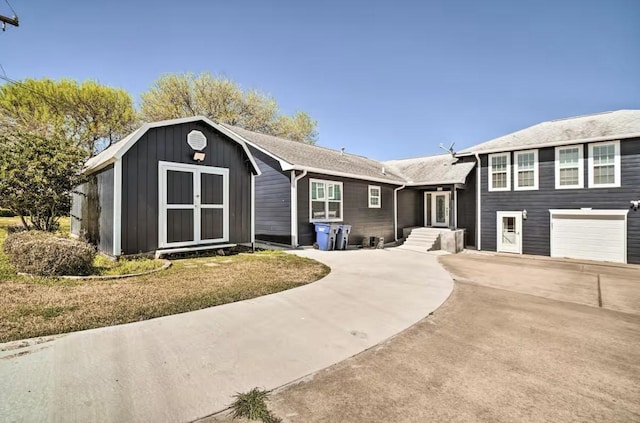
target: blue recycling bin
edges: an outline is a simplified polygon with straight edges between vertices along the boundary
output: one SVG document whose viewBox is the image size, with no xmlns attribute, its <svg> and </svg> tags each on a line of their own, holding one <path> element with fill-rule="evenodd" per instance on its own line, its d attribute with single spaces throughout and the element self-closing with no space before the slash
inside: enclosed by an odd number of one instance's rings
<svg viewBox="0 0 640 423">
<path fill-rule="evenodd" d="M 326 251 L 333 250 L 335 245 L 335 240 L 338 229 L 338 225 L 333 225 L 325 223 L 315 223 L 316 238 L 316 242 L 320 250 Z"/>
<path fill-rule="evenodd" d="M 336 238 L 335 249 L 340 250 L 346 250 L 348 245 L 349 236 L 351 229 L 351 225 L 339 225 L 338 232 Z"/>
</svg>

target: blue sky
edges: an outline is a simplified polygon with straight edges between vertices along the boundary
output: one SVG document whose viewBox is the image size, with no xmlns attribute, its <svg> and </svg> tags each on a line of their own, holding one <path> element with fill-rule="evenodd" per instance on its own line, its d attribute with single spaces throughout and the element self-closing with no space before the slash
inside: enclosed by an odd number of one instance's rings
<svg viewBox="0 0 640 423">
<path fill-rule="evenodd" d="M 19 28 L 9 27 L 0 36 L 0 62 L 10 78 L 68 77 L 80 80 L 91 79 L 128 90 L 136 100 L 163 72 L 208 72 L 228 76 L 246 88 L 257 88 L 275 97 L 286 114 L 301 109 L 318 119 L 319 144 L 379 159 L 401 158 L 439 153 L 438 144 L 455 141 L 457 150 L 547 120 L 609 110 L 640 107 L 640 0 L 549 0 L 523 1 L 506 0 L 370 1 L 150 1 L 57 1 L 9 0 L 22 21 Z M 8 5 L 0 2 L 0 14 L 11 15 Z"/>
</svg>

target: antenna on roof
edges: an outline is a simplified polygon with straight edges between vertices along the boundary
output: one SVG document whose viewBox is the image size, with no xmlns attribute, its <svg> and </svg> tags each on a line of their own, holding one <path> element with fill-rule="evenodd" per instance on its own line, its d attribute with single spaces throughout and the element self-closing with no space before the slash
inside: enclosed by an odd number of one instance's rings
<svg viewBox="0 0 640 423">
<path fill-rule="evenodd" d="M 439 144 L 439 148 L 449 153 L 453 157 L 455 158 L 456 152 L 455 154 L 454 148 L 455 142 L 452 142 L 450 146 L 447 148 L 441 143 Z"/>
</svg>

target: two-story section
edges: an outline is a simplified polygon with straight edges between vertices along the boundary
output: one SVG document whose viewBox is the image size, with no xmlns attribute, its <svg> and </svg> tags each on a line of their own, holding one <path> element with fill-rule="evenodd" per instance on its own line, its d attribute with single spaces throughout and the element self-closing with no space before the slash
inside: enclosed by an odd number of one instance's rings
<svg viewBox="0 0 640 423">
<path fill-rule="evenodd" d="M 462 161 L 476 161 L 479 184 L 477 188 L 477 247 L 481 250 L 627 263 L 640 263 L 640 211 L 636 206 L 640 196 L 640 110 L 622 110 L 545 122 L 478 145 L 458 154 Z"/>
</svg>

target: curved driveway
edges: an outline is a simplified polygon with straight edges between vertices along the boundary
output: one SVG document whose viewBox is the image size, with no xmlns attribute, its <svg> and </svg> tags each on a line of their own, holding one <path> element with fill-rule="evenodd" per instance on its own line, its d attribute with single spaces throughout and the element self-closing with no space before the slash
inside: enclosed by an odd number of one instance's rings
<svg viewBox="0 0 640 423">
<path fill-rule="evenodd" d="M 333 271 L 322 280 L 302 287 L 254 299 L 147 321 L 73 333 L 39 345 L 0 353 L 0 413 L 6 421 L 87 421 L 187 422 L 206 416 L 228 406 L 234 393 L 246 391 L 256 386 L 272 389 L 339 362 L 379 343 L 414 324 L 441 305 L 451 293 L 454 284 L 448 273 L 438 264 L 436 256 L 399 249 L 331 252 L 304 250 L 295 253 L 327 263 Z"/>
</svg>

